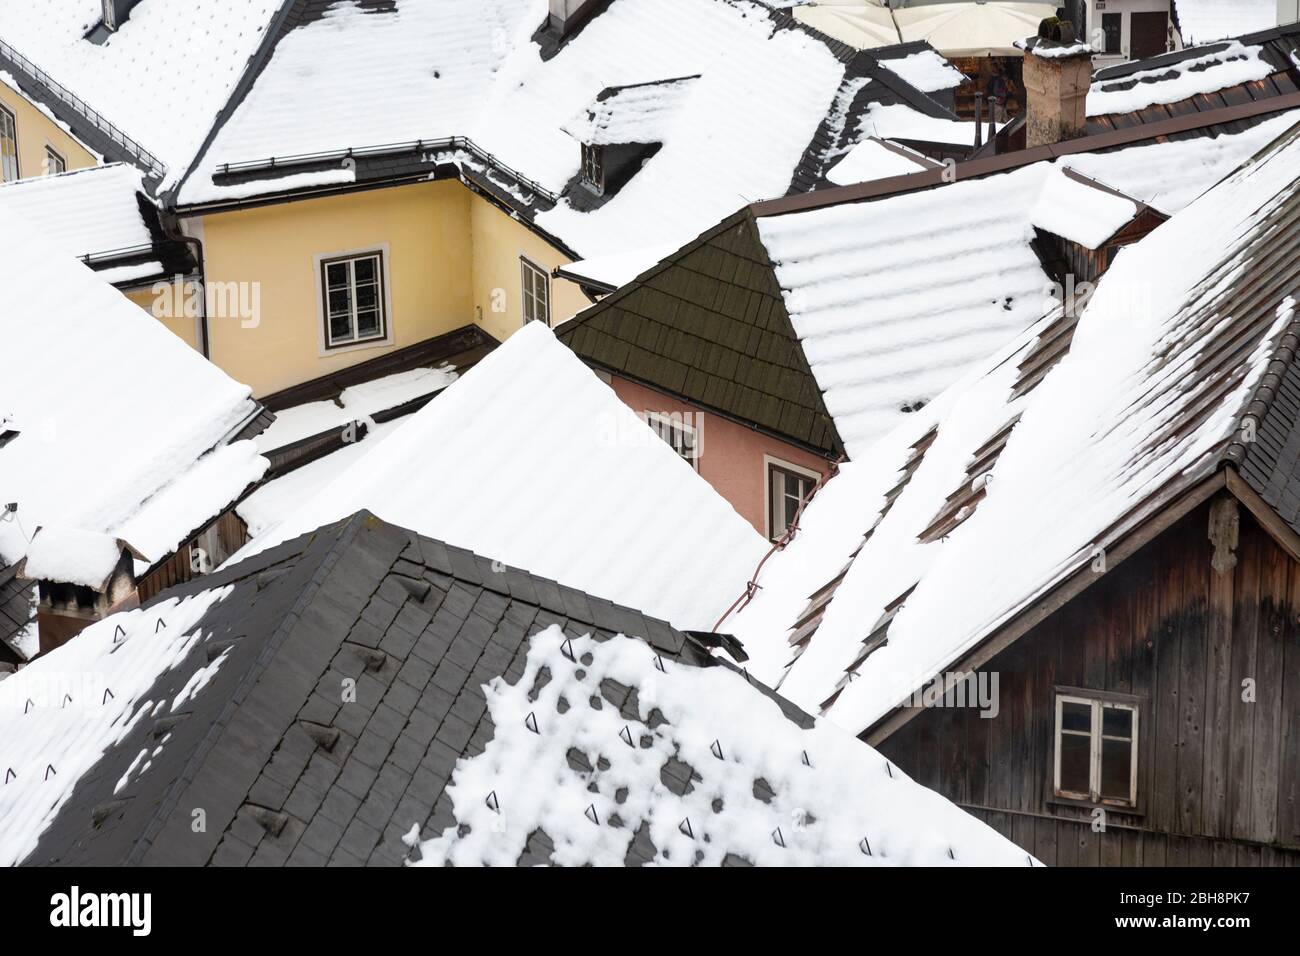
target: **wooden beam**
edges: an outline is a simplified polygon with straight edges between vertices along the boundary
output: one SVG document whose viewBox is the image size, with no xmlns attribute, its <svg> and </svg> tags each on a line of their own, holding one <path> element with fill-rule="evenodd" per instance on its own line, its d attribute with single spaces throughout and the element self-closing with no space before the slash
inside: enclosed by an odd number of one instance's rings
<svg viewBox="0 0 1300 956">
<path fill-rule="evenodd" d="M 1300 535 L 1278 516 L 1274 509 L 1265 502 L 1250 484 L 1243 479 L 1234 469 L 1228 469 L 1226 487 L 1247 509 L 1273 540 L 1295 560 L 1300 561 Z"/>
</svg>

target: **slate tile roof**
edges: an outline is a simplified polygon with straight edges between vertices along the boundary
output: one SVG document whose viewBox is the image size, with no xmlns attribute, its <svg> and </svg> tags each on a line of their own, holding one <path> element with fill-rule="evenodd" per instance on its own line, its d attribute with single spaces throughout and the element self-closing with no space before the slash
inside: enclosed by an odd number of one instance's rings
<svg viewBox="0 0 1300 956">
<path fill-rule="evenodd" d="M 530 635 L 554 626 L 572 638 L 636 634 L 673 666 L 725 666 L 683 633 L 641 614 L 385 523 L 363 512 L 168 593 L 164 601 L 221 593 L 192 628 L 200 636 L 137 700 L 164 702 L 192 683 L 195 672 L 216 665 L 205 686 L 166 716 L 137 718 L 78 781 L 25 862 L 67 865 L 400 865 L 409 858 L 412 827 L 428 839 L 458 825 L 446 791 L 458 760 L 480 755 L 495 733 L 482 686 L 498 678 L 514 684 L 523 675 Z M 809 727 L 809 717 L 762 688 L 798 726 Z M 523 861 L 547 859 L 546 840 L 537 838 Z M 1012 863 L 1026 858 L 1007 843 L 1005 854 Z M 139 770 L 141 750 L 150 752 L 149 765 Z M 206 829 L 192 825 L 201 809 Z M 113 628 L 114 617 L 95 627 Z"/>
</svg>

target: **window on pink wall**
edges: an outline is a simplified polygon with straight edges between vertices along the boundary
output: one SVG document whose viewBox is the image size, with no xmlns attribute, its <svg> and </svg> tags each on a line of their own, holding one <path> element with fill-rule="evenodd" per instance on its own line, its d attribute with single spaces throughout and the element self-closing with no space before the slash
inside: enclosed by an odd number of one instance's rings
<svg viewBox="0 0 1300 956">
<path fill-rule="evenodd" d="M 767 530 L 769 539 L 775 541 L 781 538 L 795 520 L 801 504 L 812 492 L 820 476 L 815 473 L 789 463 L 767 459 L 767 491 L 768 509 Z"/>
</svg>

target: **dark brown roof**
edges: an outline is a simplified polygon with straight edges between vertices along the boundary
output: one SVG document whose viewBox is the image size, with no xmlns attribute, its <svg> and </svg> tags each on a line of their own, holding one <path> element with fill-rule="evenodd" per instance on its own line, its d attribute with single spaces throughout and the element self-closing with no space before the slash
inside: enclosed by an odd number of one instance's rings
<svg viewBox="0 0 1300 956">
<path fill-rule="evenodd" d="M 616 293 L 557 329 L 557 336 L 588 362 L 624 377 L 679 396 L 698 406 L 753 425 L 762 430 L 833 458 L 843 454 L 843 446 L 792 326 L 775 273 L 750 212 L 744 209 Z"/>
</svg>

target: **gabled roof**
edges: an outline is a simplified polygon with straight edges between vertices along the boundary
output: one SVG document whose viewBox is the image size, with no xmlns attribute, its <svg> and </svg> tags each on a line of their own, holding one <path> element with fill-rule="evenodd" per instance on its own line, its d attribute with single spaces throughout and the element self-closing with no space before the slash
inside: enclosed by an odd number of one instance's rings
<svg viewBox="0 0 1300 956">
<path fill-rule="evenodd" d="M 1019 616 L 1069 580 L 1085 588 L 1098 554 L 1123 555 L 1132 536 L 1172 509 L 1187 509 L 1224 485 L 1223 466 L 1230 465 L 1296 529 L 1300 529 L 1295 464 L 1300 461 L 1295 362 L 1300 261 L 1293 235 L 1300 204 L 1300 127 L 1294 127 L 1240 170 L 1119 256 L 1056 353 L 1056 365 L 1035 385 L 1019 387 L 1041 344 L 1062 336 L 1062 316 L 1051 314 L 841 471 L 804 512 L 801 536 L 767 565 L 758 598 L 730 622 L 751 653 L 753 670 L 796 702 L 857 733 L 871 727 L 940 671 L 966 666 L 994 634 L 1013 634 Z M 842 580 L 793 660 L 786 637 L 813 595 Z M 904 594 L 884 644 L 863 657 L 867 628 Z M 947 508 L 950 516 L 939 537 L 927 533 Z"/>
<path fill-rule="evenodd" d="M 865 745 L 810 718 L 714 657 L 693 638 L 645 615 L 392 526 L 364 512 L 178 589 L 141 610 L 115 615 L 0 684 L 0 727 L 8 744 L 0 764 L 0 861 L 73 865 L 399 865 L 408 861 L 506 864 L 796 862 L 1029 865 L 1030 857 L 992 830 L 908 779 Z M 95 676 L 67 687 L 53 679 L 68 671 Z M 485 825 L 479 809 L 501 813 L 502 826 Z M 201 805 L 207 826 L 196 833 L 191 810 Z"/>
<path fill-rule="evenodd" d="M 1237 135 L 1148 142 L 1138 129 L 1122 144 L 1109 137 L 1096 142 L 1103 152 L 1085 153 L 1087 141 L 1074 141 L 1070 153 L 1052 162 L 1052 152 L 1026 152 L 958 166 L 954 182 L 940 169 L 756 205 L 745 209 L 560 327 L 558 335 L 584 359 L 604 369 L 655 387 L 829 456 L 860 457 L 881 436 L 1043 315 L 1054 289 L 1034 246 L 1034 213 L 1044 188 L 1065 166 L 1166 213 L 1184 207 L 1293 122 L 1279 116 Z"/>
<path fill-rule="evenodd" d="M 1087 105 L 1089 133 L 1096 133 L 1269 99 L 1300 92 L 1300 24 L 1291 24 L 1204 46 L 1190 46 L 1180 51 L 1102 69 L 1095 74 Z"/>
<path fill-rule="evenodd" d="M 0 525 L 0 567 L 20 561 L 37 527 L 50 526 L 112 535 L 131 542 L 152 562 L 169 555 L 179 543 L 234 501 L 266 469 L 252 442 L 230 442 L 261 411 L 247 387 L 236 383 L 91 271 L 47 244 L 32 226 L 0 210 L 0 281 L 8 298 L 0 317 L 0 415 L 17 434 L 0 447 L 0 501 L 17 503 L 18 511 Z"/>
<path fill-rule="evenodd" d="M 530 323 L 471 369 L 360 460 L 249 547 L 254 551 L 365 508 L 388 520 L 624 604 L 640 607 L 681 627 L 709 629 L 733 599 L 736 583 L 746 581 L 769 546 L 752 527 L 541 323 Z"/>
<path fill-rule="evenodd" d="M 150 174 L 152 185 L 178 183 L 259 46 L 284 0 L 141 0 L 120 29 L 100 43 L 86 37 L 102 19 L 102 0 L 30 0 L 0 5 L 0 67 L 16 75 L 26 91 L 51 110 L 91 147 L 114 159 L 135 163 Z"/>
<path fill-rule="evenodd" d="M 311 191 L 426 179 L 431 175 L 456 175 L 468 180 L 579 258 L 666 242 L 679 243 L 750 199 L 783 195 L 793 182 L 814 181 L 847 121 L 870 102 L 902 103 L 933 116 L 951 115 L 869 54 L 859 54 L 796 24 L 788 13 L 756 0 L 664 0 L 652 6 L 624 0 L 604 4 L 549 57 L 542 46 L 545 6 L 536 0 L 442 0 L 436 3 L 364 4 L 296 0 L 268 45 L 268 57 L 240 91 L 175 200 L 183 210 L 304 195 Z M 604 112 L 611 103 L 619 104 L 619 126 L 644 126 L 651 116 L 662 147 L 617 195 L 593 209 L 579 182 L 581 151 L 568 131 L 579 114 Z M 299 108 L 305 83 L 311 88 L 312 109 Z"/>
</svg>

